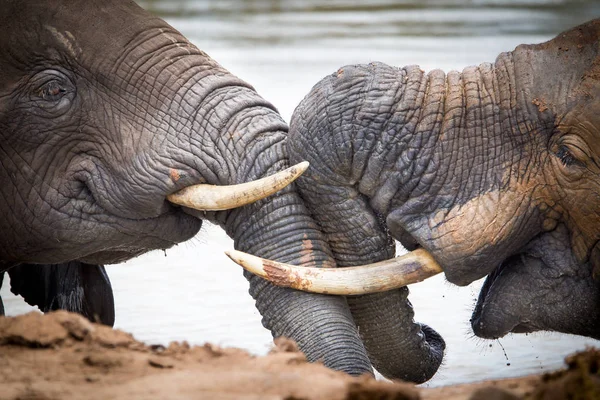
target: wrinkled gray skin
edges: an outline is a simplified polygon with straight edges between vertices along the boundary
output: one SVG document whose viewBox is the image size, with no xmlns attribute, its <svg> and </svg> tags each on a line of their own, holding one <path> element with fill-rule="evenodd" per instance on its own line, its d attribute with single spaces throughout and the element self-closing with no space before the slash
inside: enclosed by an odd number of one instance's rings
<svg viewBox="0 0 600 400">
<path fill-rule="evenodd" d="M 523 252 L 509 258 L 486 279 L 472 317 L 472 327 L 477 336 L 488 338 L 495 338 L 506 333 L 524 333 L 542 330 L 552 330 L 592 337 L 600 340 L 600 284 L 593 278 L 591 264 L 580 265 L 568 249 L 568 233 L 565 227 L 561 225 L 554 231 L 531 241 Z"/>
<path fill-rule="evenodd" d="M 600 19 L 565 32 L 546 44 L 518 46 L 514 51 L 499 55 L 495 63 L 466 68 L 460 73 L 435 70 L 426 74 L 416 66 L 396 68 L 379 63 L 343 67 L 318 83 L 295 110 L 290 126 L 290 161 L 308 160 L 312 167 L 298 181 L 301 195 L 324 231 L 338 266 L 354 266 L 394 257 L 394 238 L 410 250 L 421 246 L 429 251 L 444 269 L 448 281 L 463 286 L 494 271 L 487 281 L 472 320 L 476 335 L 493 339 L 510 332 L 553 330 L 600 338 L 600 309 L 598 282 L 593 279 L 593 271 L 600 272 L 600 253 L 597 245 L 600 233 Z M 370 357 L 377 368 L 384 365 L 393 369 L 405 362 L 406 353 L 402 341 L 395 340 L 397 333 L 416 328 L 410 324 L 413 312 L 405 303 L 406 288 L 393 292 L 347 299 L 354 317 Z M 422 346 L 437 343 L 426 329 Z M 437 357 L 418 360 L 436 365 Z"/>
<path fill-rule="evenodd" d="M 293 186 L 252 205 L 226 212 L 200 213 L 171 205 L 164 197 L 182 188 L 196 183 L 235 184 L 263 177 L 288 166 L 286 141 L 288 128 L 271 104 L 259 97 L 251 86 L 232 75 L 190 43 L 175 29 L 127 0 L 94 1 L 90 0 L 26 1 L 0 0 L 0 162 L 0 272 L 19 265 L 85 263 L 93 266 L 120 262 L 151 250 L 168 248 L 191 238 L 199 231 L 203 217 L 220 224 L 233 239 L 236 248 L 256 255 L 299 265 L 335 266 L 328 245 Z M 276 287 L 259 278 L 249 275 L 250 291 L 263 318 L 263 324 L 277 336 L 284 335 L 295 339 L 311 360 L 322 360 L 328 366 L 354 374 L 372 373 L 371 365 L 345 298 L 316 295 Z M 431 376 L 437 367 L 420 370 L 409 363 L 391 374 L 421 381 Z M 426 358 L 430 348 L 417 349 L 413 327 L 397 338 L 415 357 Z"/>
</svg>

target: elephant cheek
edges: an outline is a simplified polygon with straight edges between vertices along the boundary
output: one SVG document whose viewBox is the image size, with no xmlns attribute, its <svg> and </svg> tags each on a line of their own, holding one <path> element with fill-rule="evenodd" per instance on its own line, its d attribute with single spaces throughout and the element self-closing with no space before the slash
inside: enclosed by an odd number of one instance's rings
<svg viewBox="0 0 600 400">
<path fill-rule="evenodd" d="M 514 254 L 532 237 L 541 231 L 543 220 L 537 207 L 531 205 L 530 196 L 520 191 L 507 191 L 493 190 L 451 208 L 441 209 L 432 214 L 428 219 L 419 224 L 413 224 L 407 229 L 434 257 L 443 268 L 448 280 L 456 285 L 466 285 L 488 274 L 510 255 Z"/>
</svg>

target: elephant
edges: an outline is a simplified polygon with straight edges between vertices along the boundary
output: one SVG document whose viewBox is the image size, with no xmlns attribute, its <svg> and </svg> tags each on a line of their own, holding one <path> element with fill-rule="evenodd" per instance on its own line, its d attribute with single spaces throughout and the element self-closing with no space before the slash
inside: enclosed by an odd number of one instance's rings
<svg viewBox="0 0 600 400">
<path fill-rule="evenodd" d="M 0 0 L 0 24 L 3 28 L 0 45 L 0 275 L 7 271 L 15 281 L 12 288 L 43 308 L 71 307 L 112 324 L 110 283 L 101 265 L 119 263 L 153 250 L 167 249 L 198 234 L 204 219 L 221 226 L 232 239 L 236 249 L 273 260 L 311 267 L 335 267 L 335 261 L 327 240 L 292 182 L 307 166 L 306 162 L 290 167 L 288 153 L 288 127 L 272 104 L 260 97 L 251 86 L 225 69 L 163 20 L 142 9 L 131 0 L 88 0 L 32 1 Z M 373 368 L 346 299 L 283 288 L 245 272 L 264 326 L 276 337 L 285 336 L 294 339 L 310 361 L 321 361 L 327 366 L 353 375 L 373 374 Z M 413 323 L 397 337 L 415 359 L 430 359 L 433 353 L 436 365 L 407 363 L 389 374 L 421 382 L 433 375 L 443 356 L 443 340 L 432 329 L 424 327 L 427 337 L 436 339 L 436 346 L 421 346 L 422 338 Z M 76 298 L 58 302 L 54 300 L 74 293 Z M 403 294 L 396 301 L 409 306 Z"/>
<path fill-rule="evenodd" d="M 115 318 L 115 308 L 112 287 L 104 266 L 100 265 L 90 265 L 80 262 L 72 261 L 67 263 L 51 265 L 35 264 L 20 264 L 10 268 L 7 272 L 10 277 L 11 291 L 17 295 L 21 295 L 29 305 L 36 306 L 43 312 L 61 309 L 81 314 L 91 321 L 110 326 L 114 326 Z M 0 287 L 3 279 L 0 276 Z"/>
<path fill-rule="evenodd" d="M 422 337 L 422 347 L 437 342 L 434 334 L 412 322 L 413 312 L 406 302 L 406 286 L 380 284 L 399 273 L 402 262 L 384 277 L 385 264 L 370 264 L 395 257 L 395 239 L 415 255 L 407 266 L 426 267 L 425 252 L 453 284 L 464 285 L 487 276 L 471 320 L 475 335 L 496 339 L 510 332 L 556 331 L 600 338 L 600 18 L 566 31 L 546 43 L 519 46 L 498 56 L 495 62 L 465 68 L 462 73 L 434 70 L 426 74 L 417 66 L 397 68 L 379 62 L 345 66 L 318 82 L 296 108 L 291 119 L 288 143 L 290 161 L 308 160 L 312 167 L 296 182 L 301 195 L 328 240 L 337 266 L 345 267 L 330 274 L 327 280 L 317 271 L 265 263 L 255 271 L 276 283 L 314 292 L 344 294 L 373 365 L 386 376 L 411 356 L 395 336 L 410 329 Z M 336 283 L 350 281 L 354 275 L 357 286 L 333 293 Z M 423 362 L 436 366 L 436 359 L 412 357 L 421 371 Z M 416 281 L 439 270 L 434 266 Z"/>
</svg>

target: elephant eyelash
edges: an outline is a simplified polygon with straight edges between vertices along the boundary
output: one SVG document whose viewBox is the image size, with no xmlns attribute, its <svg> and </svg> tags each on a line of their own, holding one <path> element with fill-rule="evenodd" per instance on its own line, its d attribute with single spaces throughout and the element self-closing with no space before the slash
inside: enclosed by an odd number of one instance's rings
<svg viewBox="0 0 600 400">
<path fill-rule="evenodd" d="M 556 156 L 560 159 L 564 166 L 568 167 L 577 164 L 579 164 L 579 162 L 572 154 L 568 149 L 566 146 L 562 145 L 557 149 Z"/>
</svg>

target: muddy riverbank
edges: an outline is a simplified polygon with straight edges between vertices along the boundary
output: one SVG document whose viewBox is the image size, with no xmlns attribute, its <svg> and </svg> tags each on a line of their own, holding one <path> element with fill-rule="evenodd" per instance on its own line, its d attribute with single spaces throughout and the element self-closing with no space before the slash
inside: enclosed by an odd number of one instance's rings
<svg viewBox="0 0 600 400">
<path fill-rule="evenodd" d="M 41 399 L 164 399 L 393 399 L 515 399 L 523 398 L 548 399 L 576 398 L 585 399 L 600 398 L 600 351 L 590 350 L 567 359 L 568 369 L 550 374 L 522 378 L 437 388 L 419 388 L 407 383 L 378 381 L 365 377 L 355 378 L 328 369 L 321 365 L 308 363 L 292 342 L 281 339 L 267 356 L 255 356 L 243 350 L 232 348 L 221 348 L 213 345 L 195 346 L 174 342 L 168 346 L 144 344 L 125 332 L 93 324 L 76 315 L 61 311 L 46 315 L 31 313 L 16 317 L 0 318 L 0 400 Z"/>
</svg>

